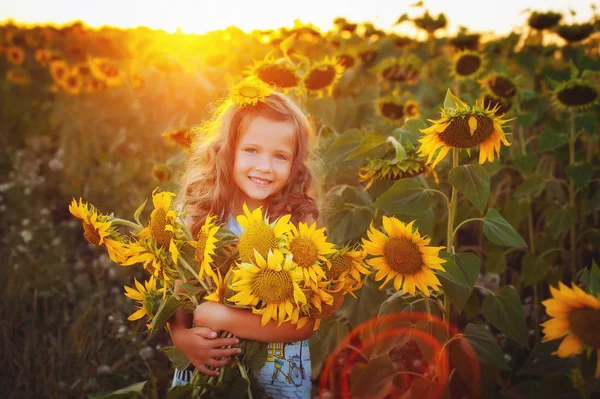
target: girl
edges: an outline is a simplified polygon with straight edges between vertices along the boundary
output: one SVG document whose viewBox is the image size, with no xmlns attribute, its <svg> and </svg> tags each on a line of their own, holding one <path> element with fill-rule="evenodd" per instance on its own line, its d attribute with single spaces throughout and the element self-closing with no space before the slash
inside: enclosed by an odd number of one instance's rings
<svg viewBox="0 0 600 399">
<path fill-rule="evenodd" d="M 234 216 L 241 214 L 244 202 L 250 210 L 262 207 L 273 220 L 283 214 L 291 214 L 293 223 L 304 222 L 312 223 L 318 219 L 319 213 L 315 199 L 315 180 L 312 165 L 311 147 L 313 135 L 308 119 L 295 104 L 282 94 L 272 92 L 253 105 L 241 106 L 236 102 L 229 100 L 217 111 L 215 119 L 206 125 L 203 138 L 197 142 L 188 159 L 182 181 L 179 198 L 187 216 L 191 232 L 195 237 L 209 212 L 218 216 L 225 227 L 238 234 L 243 231 Z M 308 341 L 315 323 L 310 322 L 300 329 L 288 321 L 279 325 L 274 320 L 261 327 L 261 317 L 250 310 L 234 308 L 219 303 L 205 302 L 194 311 L 194 328 L 190 316 L 181 309 L 176 315 L 171 327 L 171 333 L 174 344 L 202 374 L 217 376 L 219 372 L 208 368 L 221 368 L 230 361 L 230 356 L 240 353 L 239 348 L 219 349 L 239 342 L 237 338 L 215 338 L 218 331 L 229 331 L 236 337 L 270 343 L 269 357 L 263 369 L 255 376 L 269 394 L 275 397 L 309 398 L 311 389 Z M 176 372 L 182 383 L 189 379 Z M 289 361 L 289 367 L 281 368 L 285 361 Z"/>
</svg>

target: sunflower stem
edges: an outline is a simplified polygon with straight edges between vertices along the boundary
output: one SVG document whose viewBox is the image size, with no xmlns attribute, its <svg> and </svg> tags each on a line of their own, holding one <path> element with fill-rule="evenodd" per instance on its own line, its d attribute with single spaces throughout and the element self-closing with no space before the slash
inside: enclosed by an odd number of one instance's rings
<svg viewBox="0 0 600 399">
<path fill-rule="evenodd" d="M 112 218 L 111 217 L 110 222 L 114 224 L 126 226 L 132 229 L 137 232 L 141 230 L 143 228 L 137 224 L 127 220 L 118 218 Z"/>
<path fill-rule="evenodd" d="M 454 230 L 454 220 L 456 211 L 457 199 L 457 191 L 453 185 L 452 187 L 451 198 L 449 203 L 447 231 L 447 251 L 450 255 L 455 253 L 454 248 L 453 236 Z M 450 304 L 449 299 L 447 293 L 444 296 L 444 321 L 450 323 Z M 459 162 L 458 157 L 458 149 L 453 147 L 452 152 L 452 164 L 453 168 L 457 167 Z"/>
<path fill-rule="evenodd" d="M 425 295 L 423 293 L 423 298 L 426 312 L 429 318 L 430 320 L 431 318 L 431 310 L 429 302 L 429 298 Z"/>
<path fill-rule="evenodd" d="M 569 148 L 569 165 L 575 165 L 575 143 L 576 139 L 575 134 L 576 127 L 575 112 L 571 112 L 570 117 L 570 125 Z M 576 271 L 576 230 L 575 225 L 570 228 L 570 250 L 571 254 L 570 258 L 571 276 L 571 281 L 575 281 Z M 569 185 L 569 206 L 575 211 L 575 189 L 573 180 L 570 178 Z"/>
<path fill-rule="evenodd" d="M 248 387 L 247 391 L 248 399 L 253 399 L 251 388 L 250 381 L 249 377 L 246 371 L 244 366 L 240 363 L 242 362 L 238 362 L 238 367 L 242 376 L 248 383 Z"/>
<path fill-rule="evenodd" d="M 481 218 L 470 218 L 460 223 L 454 230 L 452 235 L 455 236 L 456 236 L 457 231 L 464 225 L 470 222 L 475 221 L 482 221 L 485 219 Z"/>
<path fill-rule="evenodd" d="M 179 257 L 179 260 L 182 265 L 198 280 L 205 290 L 210 291 L 210 288 L 207 286 L 205 281 L 199 277 L 198 273 L 195 271 L 183 257 Z"/>
</svg>

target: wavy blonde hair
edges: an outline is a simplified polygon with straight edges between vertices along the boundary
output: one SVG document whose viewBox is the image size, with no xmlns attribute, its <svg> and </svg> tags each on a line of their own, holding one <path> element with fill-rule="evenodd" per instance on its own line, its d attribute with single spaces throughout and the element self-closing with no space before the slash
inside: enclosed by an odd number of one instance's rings
<svg viewBox="0 0 600 399">
<path fill-rule="evenodd" d="M 254 106 L 242 108 L 227 99 L 214 113 L 212 118 L 201 126 L 197 138 L 185 165 L 184 171 L 180 179 L 178 201 L 185 213 L 188 226 L 195 238 L 208 213 L 217 215 L 219 223 L 225 223 L 231 211 L 232 206 L 238 195 L 238 189 L 233 180 L 233 167 L 235 159 L 235 148 L 240 132 L 244 131 L 255 117 L 260 116 L 276 121 L 292 121 L 296 127 L 295 152 L 288 182 L 281 191 L 267 199 L 267 210 L 270 218 L 274 219 L 284 214 L 291 214 L 293 223 L 319 219 L 319 211 L 316 198 L 317 194 L 315 172 L 318 161 L 312 150 L 314 133 L 307 118 L 298 106 L 285 96 L 273 91 L 265 100 Z"/>
</svg>

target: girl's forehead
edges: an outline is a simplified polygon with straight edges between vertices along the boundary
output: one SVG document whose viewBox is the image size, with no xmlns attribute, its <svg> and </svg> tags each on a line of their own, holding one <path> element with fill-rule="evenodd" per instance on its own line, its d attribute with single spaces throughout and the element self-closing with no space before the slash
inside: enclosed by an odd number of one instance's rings
<svg viewBox="0 0 600 399">
<path fill-rule="evenodd" d="M 295 144 L 296 132 L 297 128 L 293 120 L 276 120 L 267 118 L 260 116 L 256 116 L 249 121 L 240 129 L 239 140 L 240 143 L 245 143 L 252 142 L 256 144 L 275 146 L 289 146 L 293 147 Z"/>
</svg>

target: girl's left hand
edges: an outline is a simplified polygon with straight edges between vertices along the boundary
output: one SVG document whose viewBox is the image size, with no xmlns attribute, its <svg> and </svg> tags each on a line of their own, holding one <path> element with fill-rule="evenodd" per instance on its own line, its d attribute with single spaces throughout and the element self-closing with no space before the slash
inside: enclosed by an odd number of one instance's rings
<svg viewBox="0 0 600 399">
<path fill-rule="evenodd" d="M 196 307 L 194 314 L 194 326 L 208 327 L 215 331 L 221 331 L 225 329 L 226 324 L 225 322 L 227 306 L 219 303 L 209 301 L 205 301 Z"/>
</svg>

